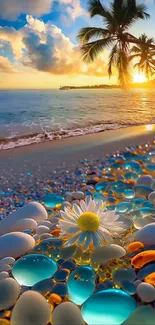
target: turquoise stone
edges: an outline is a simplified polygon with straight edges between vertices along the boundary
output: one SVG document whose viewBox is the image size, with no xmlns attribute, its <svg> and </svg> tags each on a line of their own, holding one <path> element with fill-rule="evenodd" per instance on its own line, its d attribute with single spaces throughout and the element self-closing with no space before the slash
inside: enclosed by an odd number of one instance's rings
<svg viewBox="0 0 155 325">
<path fill-rule="evenodd" d="M 81 266 L 83 267 L 79 267 L 74 271 L 73 271 L 69 277 L 67 285 L 68 285 L 68 289 L 69 299 L 70 300 L 76 304 L 79 305 L 83 304 L 86 299 L 87 299 L 91 296 L 95 289 L 95 281 L 96 277 L 94 272 L 92 268 L 88 266 Z"/>
<path fill-rule="evenodd" d="M 63 197 L 56 194 L 53 194 L 49 192 L 46 192 L 48 193 L 44 196 L 42 200 L 46 208 L 48 208 L 48 209 L 57 207 L 57 206 L 62 204 L 64 202 L 64 198 Z"/>
<path fill-rule="evenodd" d="M 133 199 L 135 196 L 135 191 L 131 189 L 125 189 L 123 193 L 124 197 L 128 199 Z"/>
<path fill-rule="evenodd" d="M 47 239 L 38 244 L 34 249 L 33 252 L 37 253 L 41 253 L 57 261 L 59 258 L 60 249 L 62 245 L 62 240 L 58 238 L 50 238 L 48 239 Z"/>
<path fill-rule="evenodd" d="M 117 204 L 117 211 L 121 213 L 128 212 L 126 211 L 131 211 L 132 209 L 132 204 L 129 202 L 121 202 Z"/>
<path fill-rule="evenodd" d="M 148 265 L 147 265 L 143 268 L 137 273 L 137 278 L 138 280 L 142 280 L 150 274 L 154 272 L 155 272 L 155 264 L 150 264 Z"/>
<path fill-rule="evenodd" d="M 12 273 L 15 279 L 22 285 L 29 286 L 29 287 L 34 285 L 39 282 L 45 279 L 52 277 L 53 275 L 57 270 L 57 266 L 56 262 L 46 256 L 39 254 L 34 254 L 30 255 L 27 255 L 21 258 L 15 262 L 12 269 Z"/>
<path fill-rule="evenodd" d="M 95 202 L 97 203 L 102 200 L 104 202 L 106 202 L 106 198 L 103 194 L 99 192 L 95 192 L 93 196 Z"/>
<path fill-rule="evenodd" d="M 108 187 L 109 183 L 107 182 L 100 182 L 96 184 L 95 189 L 98 191 L 106 191 L 106 190 Z"/>
<path fill-rule="evenodd" d="M 136 308 L 136 302 L 130 295 L 125 292 L 121 290 L 113 289 L 107 289 L 109 290 L 104 290 L 96 293 L 87 299 L 84 303 L 81 310 L 82 316 L 85 322 L 89 325 L 104 325 L 102 324 L 111 325 L 119 325 L 123 323 L 131 314 Z"/>
<path fill-rule="evenodd" d="M 142 196 L 146 197 L 147 196 L 154 191 L 149 187 L 145 185 L 136 185 L 134 189 L 136 193 L 136 195 Z"/>
</svg>

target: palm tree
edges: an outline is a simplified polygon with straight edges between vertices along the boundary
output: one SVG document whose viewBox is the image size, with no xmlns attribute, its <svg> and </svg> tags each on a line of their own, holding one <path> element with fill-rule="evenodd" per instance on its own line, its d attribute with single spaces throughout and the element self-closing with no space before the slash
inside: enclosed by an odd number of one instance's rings
<svg viewBox="0 0 155 325">
<path fill-rule="evenodd" d="M 83 56 L 84 61 L 88 62 L 94 60 L 98 54 L 106 48 L 110 48 L 111 50 L 109 56 L 108 68 L 109 78 L 112 74 L 112 68 L 116 67 L 118 74 L 118 79 L 120 84 L 122 88 L 126 88 L 131 81 L 129 53 L 130 53 L 130 43 L 139 43 L 138 39 L 129 33 L 129 28 L 139 19 L 146 19 L 151 16 L 146 12 L 146 6 L 143 4 L 136 4 L 136 0 L 114 0 L 110 5 L 109 9 L 100 2 L 100 0 L 89 0 L 88 10 L 92 18 L 97 15 L 101 16 L 104 24 L 103 28 L 99 27 L 90 27 L 82 28 L 78 34 L 78 38 L 83 45 L 82 45 L 81 49 Z"/>
<path fill-rule="evenodd" d="M 153 75 L 155 72 L 155 51 L 149 47 L 153 44 L 154 44 L 154 40 L 153 38 L 149 38 L 144 34 L 142 34 L 139 38 L 139 39 L 141 42 L 141 44 L 133 46 L 131 49 L 131 53 L 133 53 L 134 54 L 130 55 L 130 60 L 139 59 L 139 60 L 136 64 L 135 62 L 134 68 L 138 67 L 139 71 L 143 71 L 148 79 L 153 76 Z"/>
</svg>

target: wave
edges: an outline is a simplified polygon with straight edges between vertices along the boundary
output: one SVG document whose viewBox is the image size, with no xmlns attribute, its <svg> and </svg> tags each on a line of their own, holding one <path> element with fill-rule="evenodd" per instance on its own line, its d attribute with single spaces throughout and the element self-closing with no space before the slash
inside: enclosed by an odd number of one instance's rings
<svg viewBox="0 0 155 325">
<path fill-rule="evenodd" d="M 81 128 L 80 126 L 76 128 L 72 129 L 62 129 L 62 128 L 56 131 L 45 131 L 38 133 L 29 134 L 21 136 L 9 137 L 2 139 L 0 139 L 0 150 L 5 150 L 12 149 L 18 147 L 26 146 L 54 140 L 60 140 L 66 138 L 84 135 L 103 132 L 107 130 L 114 130 L 131 126 L 141 125 L 141 123 L 133 124 L 134 123 L 123 124 L 125 123 L 120 124 L 114 123 L 98 123 L 98 124 L 86 126 Z"/>
</svg>

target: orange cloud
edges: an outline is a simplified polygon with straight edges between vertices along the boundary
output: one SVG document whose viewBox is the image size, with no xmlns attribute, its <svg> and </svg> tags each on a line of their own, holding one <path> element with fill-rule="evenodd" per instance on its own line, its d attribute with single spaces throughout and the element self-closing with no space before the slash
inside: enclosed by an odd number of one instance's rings
<svg viewBox="0 0 155 325">
<path fill-rule="evenodd" d="M 0 72 L 5 73 L 14 73 L 15 71 L 15 70 L 8 59 L 9 58 L 7 58 L 0 56 Z"/>
</svg>

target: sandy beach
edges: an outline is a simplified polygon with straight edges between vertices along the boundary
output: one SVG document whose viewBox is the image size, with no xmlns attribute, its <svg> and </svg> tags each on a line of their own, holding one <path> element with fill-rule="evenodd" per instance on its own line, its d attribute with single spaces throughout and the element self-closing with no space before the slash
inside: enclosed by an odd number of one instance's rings
<svg viewBox="0 0 155 325">
<path fill-rule="evenodd" d="M 30 171 L 35 179 L 38 177 L 41 180 L 49 179 L 57 173 L 58 176 L 63 171 L 71 170 L 76 168 L 81 160 L 86 158 L 96 160 L 103 158 L 107 154 L 111 154 L 125 149 L 125 147 L 138 145 L 153 141 L 155 138 L 155 125 L 143 125 L 143 126 L 124 128 L 117 130 L 106 131 L 95 134 L 81 136 L 47 142 L 39 144 L 35 144 L 30 146 L 26 146 L 8 150 L 2 150 L 0 153 L 0 164 L 2 184 L 6 185 L 8 183 L 13 179 L 17 181 L 21 179 L 21 177 L 26 177 Z"/>
</svg>

